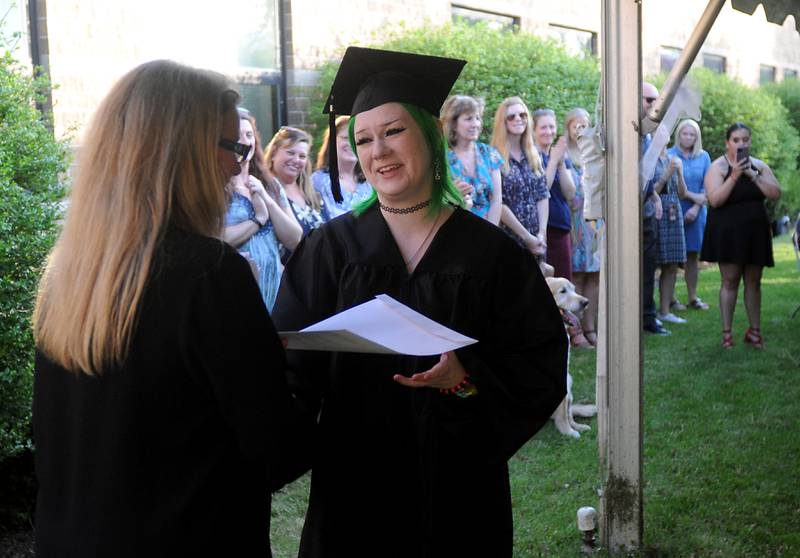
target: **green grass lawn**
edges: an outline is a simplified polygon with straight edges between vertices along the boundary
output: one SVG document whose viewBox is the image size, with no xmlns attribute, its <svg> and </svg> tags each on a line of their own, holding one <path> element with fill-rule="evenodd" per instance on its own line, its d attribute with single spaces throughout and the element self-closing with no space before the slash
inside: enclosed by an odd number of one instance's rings
<svg viewBox="0 0 800 558">
<path fill-rule="evenodd" d="M 711 311 L 684 311 L 688 324 L 670 326 L 673 336 L 645 338 L 644 429 L 644 555 L 671 557 L 737 557 L 800 556 L 800 332 L 800 317 L 789 319 L 800 302 L 800 275 L 787 236 L 775 241 L 776 268 L 766 269 L 763 282 L 762 332 L 767 347 L 759 352 L 741 342 L 747 324 L 741 290 L 734 323 L 735 347 L 726 351 L 720 347 L 721 333 L 717 300 L 719 274 L 715 266 L 701 272 L 698 295 L 711 305 Z M 578 557 L 580 541 L 576 526 L 576 510 L 584 505 L 598 506 L 602 480 L 597 457 L 596 422 L 591 420 L 593 429 L 577 441 L 559 434 L 549 424 L 510 461 L 515 523 L 515 557 Z M 273 500 L 272 539 L 275 558 L 295 557 L 306 504 L 308 476 L 277 494 Z M 594 401 L 594 352 L 575 350 L 571 359 L 576 401 Z M 685 300 L 685 286 L 680 278 L 676 291 Z"/>
</svg>

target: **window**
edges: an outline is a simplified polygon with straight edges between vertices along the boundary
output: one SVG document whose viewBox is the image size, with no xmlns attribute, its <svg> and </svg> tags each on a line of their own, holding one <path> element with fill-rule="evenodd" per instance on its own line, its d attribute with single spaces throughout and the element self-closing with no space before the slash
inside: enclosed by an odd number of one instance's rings
<svg viewBox="0 0 800 558">
<path fill-rule="evenodd" d="M 711 54 L 703 53 L 703 66 L 719 74 L 726 74 L 726 58 L 722 56 Z"/>
<path fill-rule="evenodd" d="M 550 24 L 548 30 L 551 37 L 563 43 L 567 51 L 574 55 L 586 55 L 597 56 L 597 33 L 593 32 L 554 24 Z"/>
<path fill-rule="evenodd" d="M 660 72 L 666 74 L 670 72 L 674 66 L 681 53 L 681 49 L 673 47 L 668 47 L 662 46 L 660 54 Z"/>
<path fill-rule="evenodd" d="M 760 67 L 760 84 L 768 83 L 776 81 L 776 68 L 773 66 L 761 64 Z"/>
<path fill-rule="evenodd" d="M 783 78 L 784 80 L 791 79 L 798 79 L 798 71 L 793 69 L 784 69 L 783 72 Z"/>
<path fill-rule="evenodd" d="M 264 70 L 266 71 L 247 73 L 236 76 L 237 88 L 242 97 L 241 107 L 246 108 L 256 120 L 262 141 L 262 148 L 265 148 L 274 132 L 279 128 L 281 120 L 280 111 L 281 72 L 277 70 Z"/>
<path fill-rule="evenodd" d="M 513 30 L 520 27 L 520 18 L 516 16 L 512 16 L 499 13 L 475 9 L 457 5 L 451 3 L 452 21 L 464 21 L 473 25 L 480 22 L 486 23 L 490 29 L 500 29 Z"/>
</svg>

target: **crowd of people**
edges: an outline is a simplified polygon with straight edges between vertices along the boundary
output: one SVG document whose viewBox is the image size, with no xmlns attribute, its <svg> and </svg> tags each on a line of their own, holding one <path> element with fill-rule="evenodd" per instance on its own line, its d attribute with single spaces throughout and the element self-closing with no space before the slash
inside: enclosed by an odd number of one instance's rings
<svg viewBox="0 0 800 558">
<path fill-rule="evenodd" d="M 481 143 L 483 101 L 449 93 L 465 61 L 352 47 L 347 50 L 326 103 L 332 122 L 312 174 L 310 134 L 282 126 L 262 151 L 257 124 L 223 76 L 167 61 L 148 62 L 125 74 L 102 103 L 88 132 L 64 225 L 41 281 L 34 317 L 36 348 L 33 419 L 38 491 L 35 538 L 37 556 L 90 555 L 269 555 L 270 494 L 311 469 L 311 489 L 298 556 L 512 557 L 514 537 L 507 460 L 543 426 L 567 394 L 568 335 L 543 274 L 551 273 L 575 280 L 593 300 L 582 329 L 571 331 L 573 345 L 593 346 L 603 221 L 583 218 L 583 166 L 576 140 L 591 121 L 580 107 L 567 113 L 560 139 L 555 112 L 543 107 L 531 113 L 520 97 L 507 98 L 496 108 L 490 143 Z M 676 156 L 662 153 L 648 190 L 662 274 L 661 318 L 669 315 L 676 267 L 693 247 L 705 260 L 719 261 L 722 274 L 723 344 L 731 345 L 730 327 L 739 279 L 743 276 L 750 327 L 744 341 L 759 347 L 760 269 L 772 260 L 762 229 L 763 199 L 780 193 L 767 164 L 738 154 L 749 146 L 750 130 L 740 123 L 729 128 L 726 155 L 711 163 L 682 164 L 702 155 L 699 130 L 687 123 L 676 132 Z M 478 342 L 437 356 L 284 350 L 277 330 L 299 330 L 383 293 Z M 702 221 L 705 201 L 711 205 L 702 246 L 684 232 L 685 214 Z"/>
</svg>

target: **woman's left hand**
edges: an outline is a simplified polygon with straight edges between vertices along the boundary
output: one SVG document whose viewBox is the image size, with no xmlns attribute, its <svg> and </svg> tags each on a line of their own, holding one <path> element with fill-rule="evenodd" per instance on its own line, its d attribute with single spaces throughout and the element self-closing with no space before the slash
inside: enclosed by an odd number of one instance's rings
<svg viewBox="0 0 800 558">
<path fill-rule="evenodd" d="M 466 376 L 466 372 L 460 362 L 455 352 L 449 351 L 442 354 L 438 363 L 427 371 L 421 372 L 408 377 L 397 374 L 393 377 L 395 381 L 407 387 L 418 388 L 426 387 L 440 389 L 450 389 L 458 385 Z"/>
<path fill-rule="evenodd" d="M 684 217 L 684 222 L 689 224 L 695 221 L 698 217 L 699 211 L 700 206 L 694 204 L 690 209 L 685 212 Z"/>
</svg>

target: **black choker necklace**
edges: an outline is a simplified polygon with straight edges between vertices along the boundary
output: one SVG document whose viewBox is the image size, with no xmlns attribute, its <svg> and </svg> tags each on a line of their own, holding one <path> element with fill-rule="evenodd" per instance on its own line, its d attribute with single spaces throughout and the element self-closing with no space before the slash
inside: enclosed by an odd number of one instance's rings
<svg viewBox="0 0 800 558">
<path fill-rule="evenodd" d="M 379 205 L 381 209 L 389 213 L 398 214 L 410 214 L 415 212 L 426 207 L 431 203 L 431 199 L 429 199 L 413 206 L 405 208 L 396 208 L 387 206 L 379 202 Z"/>
</svg>

